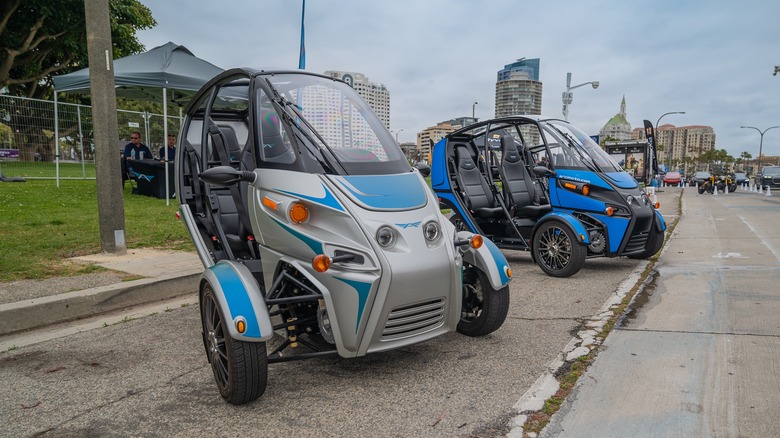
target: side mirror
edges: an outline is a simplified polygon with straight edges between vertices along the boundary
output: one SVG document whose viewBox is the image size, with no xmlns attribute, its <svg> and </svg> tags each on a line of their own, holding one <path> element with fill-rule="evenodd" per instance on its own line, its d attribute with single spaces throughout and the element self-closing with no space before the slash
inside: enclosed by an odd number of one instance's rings
<svg viewBox="0 0 780 438">
<path fill-rule="evenodd" d="M 555 177 L 556 173 L 548 168 L 544 166 L 535 166 L 534 168 L 533 166 L 533 171 L 536 176 L 540 178 L 543 177 Z"/>
<path fill-rule="evenodd" d="M 256 176 L 253 172 L 237 170 L 230 166 L 216 166 L 200 173 L 199 178 L 209 184 L 220 186 L 229 186 L 244 181 L 251 183 L 255 182 Z"/>
<path fill-rule="evenodd" d="M 430 175 L 431 171 L 430 167 L 426 164 L 422 162 L 418 162 L 414 164 L 414 166 L 420 173 L 424 178 L 426 178 Z"/>
</svg>

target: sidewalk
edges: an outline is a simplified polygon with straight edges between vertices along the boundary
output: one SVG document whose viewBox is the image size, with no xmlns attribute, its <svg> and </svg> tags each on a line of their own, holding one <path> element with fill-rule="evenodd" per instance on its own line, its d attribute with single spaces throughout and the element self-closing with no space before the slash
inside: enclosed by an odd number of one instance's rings
<svg viewBox="0 0 780 438">
<path fill-rule="evenodd" d="M 100 254 L 73 258 L 77 261 L 98 265 L 110 271 L 65 278 L 55 278 L 43 280 L 27 280 L 0 284 L 0 336 L 16 333 L 53 324 L 71 321 L 137 305 L 168 299 L 197 291 L 197 279 L 204 269 L 196 253 L 165 251 L 149 249 L 131 249 L 124 255 Z"/>
</svg>

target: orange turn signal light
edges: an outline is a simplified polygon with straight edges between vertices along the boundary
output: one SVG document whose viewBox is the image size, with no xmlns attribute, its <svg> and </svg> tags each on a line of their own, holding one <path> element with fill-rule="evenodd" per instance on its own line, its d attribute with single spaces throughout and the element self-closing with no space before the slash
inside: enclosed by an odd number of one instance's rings
<svg viewBox="0 0 780 438">
<path fill-rule="evenodd" d="M 582 189 L 582 194 L 586 196 L 589 195 L 590 189 L 588 185 L 583 185 Z"/>
<path fill-rule="evenodd" d="M 278 203 L 274 201 L 267 197 L 263 197 L 262 202 L 265 206 L 272 210 L 276 210 L 278 207 Z"/>
<path fill-rule="evenodd" d="M 243 320 L 238 320 L 236 323 L 236 328 L 238 332 L 243 334 L 246 330 L 246 322 Z"/>
<path fill-rule="evenodd" d="M 472 248 L 476 249 L 480 248 L 483 245 L 484 241 L 482 236 L 477 234 L 476 234 L 472 236 L 471 240 L 471 244 Z"/>
<path fill-rule="evenodd" d="M 612 216 L 614 213 L 614 208 L 612 207 L 607 207 L 605 210 L 606 215 L 608 216 Z"/>
<path fill-rule="evenodd" d="M 512 272 L 511 268 L 507 267 L 506 269 L 506 273 L 507 277 L 511 278 L 512 276 Z"/>
<path fill-rule="evenodd" d="M 309 216 L 309 211 L 307 207 L 303 204 L 299 202 L 293 202 L 290 206 L 289 211 L 290 219 L 294 222 L 298 224 L 305 222 Z"/>
<path fill-rule="evenodd" d="M 564 185 L 565 188 L 572 190 L 576 190 L 577 186 L 575 184 L 567 182 L 565 182 Z"/>
<path fill-rule="evenodd" d="M 660 202 L 656 202 L 654 205 L 654 206 L 656 209 L 660 208 Z"/>
<path fill-rule="evenodd" d="M 312 261 L 312 266 L 314 270 L 321 273 L 326 271 L 330 268 L 331 264 L 331 258 L 324 254 L 316 255 Z"/>
</svg>

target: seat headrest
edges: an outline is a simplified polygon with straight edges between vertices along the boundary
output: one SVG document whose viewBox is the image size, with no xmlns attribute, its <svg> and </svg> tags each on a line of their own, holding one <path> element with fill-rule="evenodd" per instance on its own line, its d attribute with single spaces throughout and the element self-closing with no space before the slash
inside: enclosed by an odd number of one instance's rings
<svg viewBox="0 0 780 438">
<path fill-rule="evenodd" d="M 522 160 L 516 146 L 513 138 L 509 136 L 502 136 L 500 140 L 501 147 L 502 153 L 502 160 L 507 162 L 514 163 Z"/>
<path fill-rule="evenodd" d="M 455 144 L 455 152 L 456 158 L 458 162 L 458 166 L 464 169 L 469 170 L 476 167 L 476 165 L 472 157 L 467 148 L 465 144 Z"/>
</svg>

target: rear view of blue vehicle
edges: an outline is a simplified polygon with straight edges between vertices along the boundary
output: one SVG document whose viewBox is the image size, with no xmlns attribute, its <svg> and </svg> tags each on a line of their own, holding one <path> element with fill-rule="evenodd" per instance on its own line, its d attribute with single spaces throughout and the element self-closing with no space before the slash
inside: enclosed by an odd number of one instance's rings
<svg viewBox="0 0 780 438">
<path fill-rule="evenodd" d="M 443 206 L 452 210 L 450 221 L 459 229 L 484 234 L 500 248 L 531 251 L 533 259 L 548 276 L 567 277 L 579 272 L 587 258 L 624 256 L 641 259 L 651 257 L 662 248 L 666 226 L 663 218 L 634 178 L 626 172 L 586 134 L 567 122 L 523 116 L 487 120 L 451 133 L 434 146 L 431 167 L 431 183 Z"/>
</svg>

